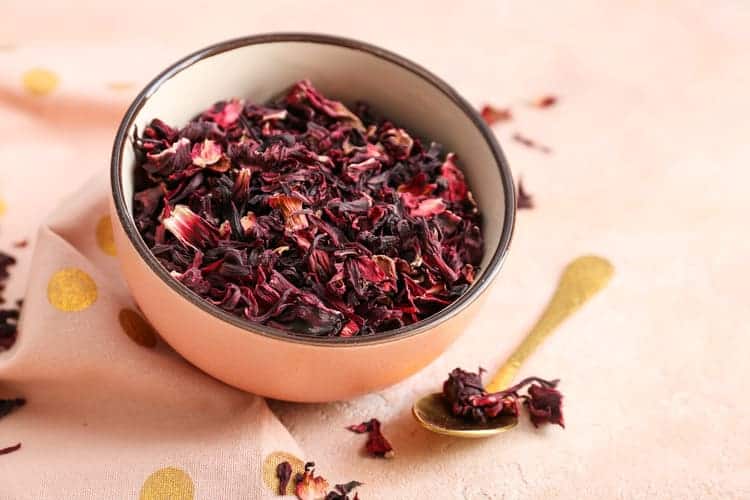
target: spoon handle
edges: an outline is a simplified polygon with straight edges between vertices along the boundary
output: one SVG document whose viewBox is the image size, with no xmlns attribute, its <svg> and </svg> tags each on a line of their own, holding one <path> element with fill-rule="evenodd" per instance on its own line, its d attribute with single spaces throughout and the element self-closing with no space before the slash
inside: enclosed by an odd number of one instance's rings
<svg viewBox="0 0 750 500">
<path fill-rule="evenodd" d="M 606 286 L 613 274 L 614 269 L 611 263 L 602 257 L 592 256 L 582 256 L 574 260 L 567 265 L 561 277 L 556 290 L 543 313 L 524 339 L 501 367 L 486 387 L 488 392 L 497 392 L 509 386 L 522 365 L 565 319 L 573 313 L 598 292 Z"/>
</svg>

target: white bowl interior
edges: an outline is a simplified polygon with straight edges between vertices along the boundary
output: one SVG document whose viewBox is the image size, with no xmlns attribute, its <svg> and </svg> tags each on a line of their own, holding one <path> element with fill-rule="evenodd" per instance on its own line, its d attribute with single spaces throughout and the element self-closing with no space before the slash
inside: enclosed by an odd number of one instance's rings
<svg viewBox="0 0 750 500">
<path fill-rule="evenodd" d="M 141 131 L 152 118 L 159 118 L 174 126 L 182 126 L 191 118 L 217 101 L 235 97 L 263 103 L 276 96 L 296 81 L 307 78 L 325 95 L 350 105 L 359 100 L 369 103 L 377 113 L 390 119 L 418 137 L 439 142 L 458 155 L 458 163 L 464 172 L 484 219 L 485 256 L 481 268 L 485 269 L 499 243 L 505 217 L 505 203 L 502 179 L 490 146 L 472 121 L 455 102 L 421 76 L 395 63 L 365 51 L 329 44 L 300 41 L 275 41 L 241 47 L 205 58 L 173 76 L 152 93 L 135 117 L 133 124 Z M 128 210 L 132 215 L 134 153 L 128 140 L 123 149 L 123 190 Z M 134 135 L 131 127 L 127 137 Z"/>
</svg>

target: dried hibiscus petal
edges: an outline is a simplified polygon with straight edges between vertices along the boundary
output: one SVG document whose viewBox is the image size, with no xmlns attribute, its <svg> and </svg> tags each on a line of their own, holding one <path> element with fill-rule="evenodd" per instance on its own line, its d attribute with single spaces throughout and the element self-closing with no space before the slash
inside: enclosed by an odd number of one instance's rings
<svg viewBox="0 0 750 500">
<path fill-rule="evenodd" d="M 544 95 L 534 100 L 532 103 L 533 106 L 539 108 L 547 108 L 553 106 L 557 103 L 558 99 L 555 95 Z"/>
<path fill-rule="evenodd" d="M 346 427 L 351 431 L 357 433 L 368 433 L 368 438 L 365 446 L 368 453 L 373 456 L 384 458 L 393 458 L 395 453 L 390 443 L 383 435 L 381 431 L 381 422 L 377 419 L 373 418 L 363 423 Z"/>
<path fill-rule="evenodd" d="M 197 249 L 201 249 L 216 245 L 220 237 L 219 230 L 204 219 L 195 213 L 188 207 L 184 205 L 177 205 L 173 210 L 170 215 L 162 220 L 162 225 L 184 244 Z"/>
<path fill-rule="evenodd" d="M 441 167 L 439 181 L 446 183 L 446 188 L 442 195 L 444 199 L 450 202 L 459 202 L 467 198 L 468 190 L 464 176 L 454 161 L 456 157 L 454 153 L 449 153 Z"/>
<path fill-rule="evenodd" d="M 499 122 L 508 121 L 512 119 L 512 112 L 507 108 L 497 108 L 490 105 L 484 105 L 481 109 L 480 113 L 485 122 L 489 125 L 492 125 Z"/>
<path fill-rule="evenodd" d="M 517 207 L 520 209 L 530 209 L 534 208 L 534 204 L 533 197 L 526 192 L 523 185 L 522 181 L 519 179 L 517 191 Z"/>
<path fill-rule="evenodd" d="M 519 133 L 515 133 L 512 137 L 515 141 L 529 148 L 534 149 L 546 154 L 549 154 L 553 151 L 549 147 L 541 144 Z"/>
<path fill-rule="evenodd" d="M 286 495 L 287 486 L 291 478 L 292 469 L 291 465 L 287 460 L 278 464 L 276 468 L 276 474 L 279 481 L 278 495 Z"/>
<path fill-rule="evenodd" d="M 16 409 L 26 404 L 26 400 L 23 398 L 15 398 L 11 399 L 0 399 L 0 418 L 6 416 Z M 7 454 L 16 451 L 21 448 L 21 443 L 16 444 L 16 445 L 5 448 L 0 449 L 0 455 Z"/>
<path fill-rule="evenodd" d="M 0 455 L 3 455 L 11 453 L 16 451 L 20 449 L 21 447 L 21 443 L 17 443 L 16 445 L 7 447 L 5 448 L 0 448 Z"/>
<path fill-rule="evenodd" d="M 235 99 L 228 102 L 217 103 L 213 108 L 205 113 L 206 117 L 213 120 L 217 124 L 226 129 L 230 127 L 236 123 L 240 117 L 244 106 L 244 103 L 240 100 Z"/>
<path fill-rule="evenodd" d="M 21 303 L 19 300 L 17 308 L 0 309 L 0 351 L 10 349 L 16 341 L 18 330 L 18 323 L 20 312 Z M 8 268 L 16 263 L 16 259 L 10 255 L 0 252 L 0 304 L 6 303 L 2 293 L 5 288 L 6 281 L 9 279 L 10 275 Z"/>
<path fill-rule="evenodd" d="M 339 484 L 335 485 L 334 490 L 328 493 L 324 500 L 350 500 L 349 493 L 358 487 L 363 485 L 363 483 L 356 481 L 351 481 L 344 484 Z M 351 500 L 357 500 L 359 495 L 355 493 L 355 496 Z"/>
<path fill-rule="evenodd" d="M 191 154 L 193 164 L 194 164 L 200 167 L 205 167 L 216 163 L 222 158 L 222 149 L 220 144 L 206 138 L 202 143 L 198 143 L 193 146 Z"/>
<path fill-rule="evenodd" d="M 273 195 L 269 200 L 269 205 L 281 211 L 286 222 L 286 225 L 289 230 L 294 231 L 308 227 L 308 222 L 306 216 L 302 213 L 303 201 L 297 197 L 284 195 Z"/>
<path fill-rule="evenodd" d="M 314 463 L 309 462 L 305 464 L 305 472 L 297 475 L 295 483 L 295 494 L 299 500 L 319 500 L 326 498 L 329 484 L 322 476 L 315 476 Z"/>
<path fill-rule="evenodd" d="M 564 420 L 562 412 L 562 394 L 552 386 L 534 384 L 529 387 L 528 392 L 529 396 L 526 400 L 532 423 L 537 427 L 542 424 L 547 423 L 557 424 L 564 428 Z"/>
</svg>

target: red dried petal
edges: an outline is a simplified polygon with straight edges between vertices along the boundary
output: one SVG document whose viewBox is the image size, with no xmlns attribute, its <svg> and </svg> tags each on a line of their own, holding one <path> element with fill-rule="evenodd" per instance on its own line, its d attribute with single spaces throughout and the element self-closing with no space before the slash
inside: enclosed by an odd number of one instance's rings
<svg viewBox="0 0 750 500">
<path fill-rule="evenodd" d="M 370 172 L 373 173 L 379 171 L 381 164 L 376 158 L 370 158 L 358 163 L 351 163 L 345 166 L 343 169 L 344 174 L 350 179 L 355 182 L 359 181 L 362 174 Z"/>
<path fill-rule="evenodd" d="M 431 217 L 446 211 L 446 206 L 442 199 L 438 198 L 429 198 L 419 202 L 419 204 L 409 212 L 412 217 Z"/>
<path fill-rule="evenodd" d="M 346 427 L 351 431 L 357 433 L 368 433 L 368 438 L 366 444 L 366 450 L 373 456 L 384 458 L 392 458 L 396 455 L 391 445 L 381 432 L 381 422 L 377 419 L 373 418 L 363 423 Z"/>
<path fill-rule="evenodd" d="M 384 144 L 393 157 L 398 160 L 404 160 L 410 156 L 414 141 L 408 133 L 403 129 L 394 127 L 388 130 L 382 135 L 381 139 Z"/>
<path fill-rule="evenodd" d="M 360 119 L 340 102 L 328 99 L 323 96 L 313 87 L 309 80 L 302 80 L 293 86 L 287 95 L 287 103 L 294 105 L 304 104 L 309 105 L 315 110 L 320 111 L 331 117 L 344 119 L 350 121 L 355 128 L 364 130 L 364 127 Z"/>
<path fill-rule="evenodd" d="M 220 238 L 220 234 L 219 230 L 210 224 L 204 219 L 195 213 L 185 205 L 178 205 L 172 210 L 171 215 L 162 220 L 162 225 L 179 240 L 184 244 L 189 246 L 198 250 L 216 245 Z"/>
<path fill-rule="evenodd" d="M 459 170 L 454 161 L 456 157 L 454 153 L 449 153 L 441 167 L 441 178 L 447 185 L 447 189 L 442 193 L 442 197 L 448 201 L 453 202 L 463 201 L 467 196 L 468 190 L 463 173 Z"/>
<path fill-rule="evenodd" d="M 499 122 L 506 121 L 512 119 L 512 114 L 509 108 L 497 108 L 490 105 L 484 105 L 481 109 L 480 113 L 485 122 L 489 125 L 492 125 Z"/>
<path fill-rule="evenodd" d="M 397 279 L 397 274 L 396 270 L 395 261 L 391 258 L 385 255 L 373 255 L 372 258 L 373 261 L 386 276 L 393 279 Z"/>
<path fill-rule="evenodd" d="M 190 145 L 190 141 L 186 138 L 180 139 L 158 153 L 146 152 L 146 162 L 141 166 L 149 175 L 161 178 L 167 178 L 178 179 L 189 174 L 189 167 L 192 163 Z"/>
<path fill-rule="evenodd" d="M 234 99 L 222 105 L 219 110 L 210 111 L 205 114 L 212 119 L 219 125 L 225 129 L 230 127 L 237 122 L 242 112 L 244 105 L 243 101 Z"/>
<path fill-rule="evenodd" d="M 420 172 L 413 177 L 408 183 L 398 186 L 397 190 L 401 195 L 406 194 L 410 194 L 416 196 L 426 196 L 431 194 L 437 185 L 427 182 L 427 176 L 424 172 Z"/>
<path fill-rule="evenodd" d="M 546 95 L 538 98 L 532 102 L 532 106 L 539 108 L 547 108 L 552 106 L 556 104 L 558 100 L 557 96 L 551 95 Z"/>
<path fill-rule="evenodd" d="M 297 480 L 295 488 L 295 494 L 299 500 L 320 500 L 325 499 L 328 490 L 329 484 L 323 477 L 314 475 L 314 465 L 313 463 L 306 464 L 305 471 Z"/>
<path fill-rule="evenodd" d="M 535 427 L 547 423 L 557 424 L 564 428 L 564 420 L 562 410 L 562 405 L 563 395 L 553 387 L 546 387 L 541 385 L 533 384 L 528 388 L 529 397 L 526 401 L 529 411 L 531 420 Z"/>
<path fill-rule="evenodd" d="M 257 217 L 253 212 L 249 212 L 240 219 L 240 224 L 242 229 L 245 236 L 249 235 L 256 226 L 257 222 Z"/>
<path fill-rule="evenodd" d="M 286 223 L 286 227 L 291 231 L 296 231 L 302 229 L 307 228 L 309 224 L 306 215 L 301 213 L 303 201 L 297 197 L 284 195 L 273 195 L 269 200 L 269 205 L 273 208 L 279 209 L 282 213 Z"/>
<path fill-rule="evenodd" d="M 356 335 L 360 328 L 358 324 L 353 320 L 349 320 L 344 326 L 341 330 L 339 335 L 342 337 L 351 337 Z"/>
<path fill-rule="evenodd" d="M 218 162 L 222 156 L 222 148 L 220 144 L 208 139 L 193 146 L 191 153 L 192 163 L 200 167 L 205 167 Z"/>
</svg>

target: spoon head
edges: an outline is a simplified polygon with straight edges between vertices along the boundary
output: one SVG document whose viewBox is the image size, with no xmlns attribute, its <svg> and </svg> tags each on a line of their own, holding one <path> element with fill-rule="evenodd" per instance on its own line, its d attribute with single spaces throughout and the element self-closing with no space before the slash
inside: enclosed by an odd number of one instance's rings
<svg viewBox="0 0 750 500">
<path fill-rule="evenodd" d="M 477 422 L 454 416 L 448 409 L 441 393 L 434 393 L 420 399 L 413 405 L 412 412 L 417 421 L 425 428 L 436 433 L 450 436 L 466 438 L 477 438 L 488 437 L 509 430 L 518 424 L 518 416 L 501 416 L 482 422 Z"/>
</svg>

